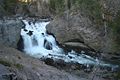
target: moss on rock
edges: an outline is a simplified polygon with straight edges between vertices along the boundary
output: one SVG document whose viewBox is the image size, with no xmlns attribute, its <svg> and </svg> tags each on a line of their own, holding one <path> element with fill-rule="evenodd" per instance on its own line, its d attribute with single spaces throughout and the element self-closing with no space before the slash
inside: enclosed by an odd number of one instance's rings
<svg viewBox="0 0 120 80">
<path fill-rule="evenodd" d="M 13 65 L 18 69 L 23 69 L 24 66 L 21 64 L 17 64 L 19 63 Z"/>
<path fill-rule="evenodd" d="M 2 64 L 2 65 L 10 67 L 11 65 L 11 63 L 7 61 L 0 59 L 0 64 Z"/>
</svg>

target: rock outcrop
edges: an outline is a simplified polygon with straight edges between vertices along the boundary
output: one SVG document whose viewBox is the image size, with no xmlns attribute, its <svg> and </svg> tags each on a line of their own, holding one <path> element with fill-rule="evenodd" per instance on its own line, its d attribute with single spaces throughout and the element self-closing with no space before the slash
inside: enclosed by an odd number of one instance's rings
<svg viewBox="0 0 120 80">
<path fill-rule="evenodd" d="M 70 14 L 68 19 L 67 20 L 67 15 L 65 15 L 61 17 L 57 18 L 50 23 L 47 27 L 47 29 L 49 33 L 53 33 L 55 35 L 56 39 L 59 43 L 63 45 L 67 43 L 65 42 L 76 42 L 76 41 L 80 43 L 82 42 L 83 44 L 89 46 L 87 47 L 91 47 L 91 48 L 99 51 L 104 45 L 103 43 L 102 45 L 102 43 L 104 36 L 104 30 L 103 32 L 102 27 L 100 28 L 94 24 L 88 19 L 90 18 L 84 17 L 80 14 L 75 14 L 75 15 Z"/>
<path fill-rule="evenodd" d="M 0 44 L 1 44 L 12 47 L 17 48 L 17 44 L 19 40 L 20 36 L 20 31 L 22 27 L 22 22 L 19 20 L 11 19 L 13 20 L 0 20 Z"/>
</svg>

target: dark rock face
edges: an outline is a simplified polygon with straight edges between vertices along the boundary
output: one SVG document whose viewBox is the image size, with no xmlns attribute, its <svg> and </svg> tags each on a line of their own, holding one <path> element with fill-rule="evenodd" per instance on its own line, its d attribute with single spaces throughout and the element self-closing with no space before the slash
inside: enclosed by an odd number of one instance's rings
<svg viewBox="0 0 120 80">
<path fill-rule="evenodd" d="M 17 48 L 17 44 L 20 37 L 20 31 L 22 27 L 22 22 L 19 20 L 4 20 L 6 21 L 0 20 L 0 44 L 5 44 L 3 45 L 10 46 L 16 48 Z"/>
</svg>

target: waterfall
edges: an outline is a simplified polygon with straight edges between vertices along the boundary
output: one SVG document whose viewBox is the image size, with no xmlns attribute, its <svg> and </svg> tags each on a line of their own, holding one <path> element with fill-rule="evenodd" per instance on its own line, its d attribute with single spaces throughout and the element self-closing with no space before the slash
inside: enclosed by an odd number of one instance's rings
<svg viewBox="0 0 120 80">
<path fill-rule="evenodd" d="M 23 21 L 26 26 L 24 27 L 26 28 L 21 29 L 21 35 L 24 41 L 24 50 L 27 54 L 35 56 L 38 55 L 36 56 L 40 55 L 45 56 L 49 54 L 60 52 L 62 52 L 62 49 L 57 46 L 55 39 L 52 35 L 48 35 L 46 32 L 46 25 L 50 23 L 48 22 L 37 22 L 35 23 L 24 20 Z M 45 48 L 48 46 L 52 48 L 52 49 Z M 46 41 L 47 43 L 47 44 L 45 43 Z"/>
<path fill-rule="evenodd" d="M 71 50 L 72 51 L 65 54 L 64 50 L 57 45 L 55 38 L 51 35 L 47 34 L 46 29 L 46 25 L 50 23 L 51 22 L 32 22 L 25 20 L 23 20 L 23 22 L 25 25 L 26 26 L 22 29 L 21 30 L 21 35 L 23 39 L 24 43 L 24 49 L 23 51 L 27 54 L 28 54 L 37 58 L 52 58 L 54 60 L 60 59 L 65 61 L 66 62 L 72 62 L 82 64 L 95 64 L 97 65 L 98 61 L 100 66 L 112 66 L 114 65 L 104 63 L 103 61 L 100 61 L 97 59 L 95 59 L 89 56 L 84 54 L 85 53 L 76 53 L 75 51 Z"/>
</svg>

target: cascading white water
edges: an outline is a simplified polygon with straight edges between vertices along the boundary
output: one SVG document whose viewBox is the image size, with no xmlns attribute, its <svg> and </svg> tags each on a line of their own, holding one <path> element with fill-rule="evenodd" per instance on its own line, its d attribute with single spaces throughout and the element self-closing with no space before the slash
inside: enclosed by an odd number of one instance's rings
<svg viewBox="0 0 120 80">
<path fill-rule="evenodd" d="M 26 26 L 25 25 L 25 29 L 21 29 L 21 35 L 24 41 L 24 51 L 29 54 L 33 56 L 37 56 L 36 57 L 39 55 L 40 56 L 47 56 L 48 54 L 52 54 L 62 52 L 62 49 L 57 46 L 56 43 L 56 42 L 53 36 L 52 35 L 48 35 L 46 32 L 46 25 L 50 22 L 37 22 L 34 24 L 31 22 L 29 22 L 25 20 L 22 21 L 24 22 Z M 44 45 L 45 40 L 50 43 L 52 44 L 49 46 L 53 48 L 50 50 L 46 49 Z"/>
<path fill-rule="evenodd" d="M 24 51 L 28 54 L 35 57 L 40 58 L 52 58 L 53 60 L 60 59 L 64 60 L 66 62 L 74 62 L 82 64 L 95 64 L 99 63 L 99 65 L 106 66 L 113 66 L 109 64 L 106 64 L 103 62 L 101 60 L 100 64 L 98 59 L 95 59 L 91 57 L 84 54 L 81 54 L 77 55 L 77 53 L 75 51 L 71 50 L 71 52 L 68 52 L 67 55 L 63 53 L 65 52 L 57 45 L 54 37 L 53 36 L 46 33 L 46 25 L 50 23 L 48 22 L 35 22 L 35 23 L 27 21 L 28 20 L 23 20 L 24 24 L 25 24 L 25 28 L 23 29 L 21 29 L 21 35 L 23 39 L 24 43 Z M 48 47 L 50 48 L 47 48 Z"/>
</svg>

